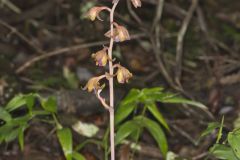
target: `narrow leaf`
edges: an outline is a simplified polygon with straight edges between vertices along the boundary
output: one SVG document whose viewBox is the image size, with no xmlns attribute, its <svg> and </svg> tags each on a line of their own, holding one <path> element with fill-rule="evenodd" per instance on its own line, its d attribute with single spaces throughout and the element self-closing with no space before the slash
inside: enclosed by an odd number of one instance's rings
<svg viewBox="0 0 240 160">
<path fill-rule="evenodd" d="M 116 134 L 115 141 L 116 145 L 117 145 L 123 141 L 125 139 L 133 132 L 139 128 L 141 126 L 139 126 L 134 122 L 136 121 L 129 121 L 127 122 L 126 122 L 120 126 Z"/>
<path fill-rule="evenodd" d="M 129 103 L 125 104 L 121 103 L 119 107 L 117 109 L 115 116 L 115 125 L 117 125 L 122 121 L 129 116 L 129 114 L 133 112 L 136 106 L 134 103 Z"/>
<path fill-rule="evenodd" d="M 26 104 L 25 97 L 24 96 L 20 94 L 20 95 L 15 96 L 11 101 L 10 99 L 10 102 L 6 105 L 5 109 L 10 112 L 21 107 L 25 104 Z"/>
<path fill-rule="evenodd" d="M 83 155 L 79 153 L 74 151 L 72 157 L 73 155 L 73 159 L 76 160 L 86 160 L 84 156 Z"/>
<path fill-rule="evenodd" d="M 207 129 L 203 131 L 203 134 L 202 132 L 201 137 L 207 136 L 208 135 L 214 131 L 215 129 L 220 127 L 220 124 L 216 122 L 212 122 L 214 123 L 209 123 Z"/>
<path fill-rule="evenodd" d="M 142 116 L 138 116 L 138 117 L 133 118 L 138 121 L 141 121 L 143 124 L 151 134 L 157 143 L 159 147 L 159 148 L 164 156 L 165 158 L 166 156 L 166 154 L 168 150 L 168 146 L 165 134 L 164 133 L 160 126 L 155 122 L 147 118 Z"/>
<path fill-rule="evenodd" d="M 151 103 L 147 105 L 147 107 L 148 109 L 159 122 L 161 124 L 169 131 L 170 130 L 168 125 L 161 113 L 157 107 L 155 103 Z"/>
<path fill-rule="evenodd" d="M 72 160 L 72 156 L 73 152 L 72 147 L 72 135 L 71 130 L 67 128 L 62 128 L 64 129 L 57 130 L 57 135 L 63 151 L 66 159 L 68 160 Z"/>
</svg>

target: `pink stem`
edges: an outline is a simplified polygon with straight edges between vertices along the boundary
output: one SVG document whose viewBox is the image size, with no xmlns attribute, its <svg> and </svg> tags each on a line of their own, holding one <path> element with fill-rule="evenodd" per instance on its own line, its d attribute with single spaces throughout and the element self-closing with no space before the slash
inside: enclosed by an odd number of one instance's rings
<svg viewBox="0 0 240 160">
<path fill-rule="evenodd" d="M 109 83 L 110 101 L 110 106 L 109 110 L 110 118 L 110 138 L 111 156 L 111 160 L 115 160 L 115 150 L 114 133 L 114 90 L 113 81 L 113 77 L 110 77 L 109 79 Z M 118 0 L 116 1 L 114 1 L 114 3 L 110 13 L 110 24 L 111 30 L 110 28 L 111 35 L 110 44 L 108 49 L 108 53 L 109 59 L 112 59 L 112 53 L 114 40 L 113 37 L 114 25 L 113 27 L 114 19 L 114 12 L 116 7 L 118 3 Z M 112 61 L 109 61 L 109 71 L 110 75 L 113 75 L 113 65 Z"/>
</svg>

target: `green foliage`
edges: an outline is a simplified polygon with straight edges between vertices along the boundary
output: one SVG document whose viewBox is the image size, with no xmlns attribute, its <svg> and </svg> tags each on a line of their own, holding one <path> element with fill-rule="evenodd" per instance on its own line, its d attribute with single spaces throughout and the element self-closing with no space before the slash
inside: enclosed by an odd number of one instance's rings
<svg viewBox="0 0 240 160">
<path fill-rule="evenodd" d="M 20 94 L 15 96 L 5 107 L 0 107 L 0 121 L 3 121 L 3 123 L 0 127 L 0 143 L 8 143 L 16 139 L 18 139 L 19 144 L 22 151 L 24 148 L 24 133 L 28 127 L 30 127 L 29 122 L 34 119 L 38 119 L 45 118 L 42 116 L 49 116 L 53 118 L 50 120 L 55 122 L 53 127 L 57 128 L 57 135 L 65 156 L 67 160 L 73 160 L 71 159 L 80 160 L 86 159 L 80 154 L 72 150 L 72 134 L 70 129 L 66 128 L 62 128 L 61 124 L 58 121 L 56 116 L 57 112 L 57 102 L 55 97 L 44 98 L 37 94 L 31 93 L 24 95 Z M 24 110 L 25 114 L 17 117 L 13 117 L 13 112 L 17 112 L 19 109 Z M 41 104 L 39 107 L 34 104 L 37 104 L 36 101 L 37 99 Z"/>
<path fill-rule="evenodd" d="M 57 130 L 57 135 L 63 150 L 65 156 L 67 160 L 72 160 L 72 155 L 73 151 L 72 146 L 72 134 L 70 129 L 66 128 L 62 128 L 62 129 Z"/>
<path fill-rule="evenodd" d="M 220 139 L 222 138 L 222 134 L 224 118 L 223 116 L 221 124 L 217 123 L 210 123 L 207 128 L 202 134 L 201 137 L 206 136 L 211 133 L 215 130 L 218 129 L 217 139 L 215 144 L 210 148 L 209 152 L 215 157 L 219 159 L 228 160 L 239 160 L 240 158 L 240 129 L 236 129 L 231 132 L 228 133 L 227 139 L 220 143 Z"/>
<path fill-rule="evenodd" d="M 158 107 L 156 102 L 169 103 L 176 103 L 189 104 L 198 107 L 202 109 L 206 109 L 206 107 L 200 103 L 192 101 L 179 97 L 175 94 L 163 92 L 163 88 L 157 87 L 155 88 L 146 88 L 141 90 L 137 89 L 132 89 L 129 93 L 120 104 L 116 112 L 115 120 L 115 124 L 117 128 L 116 139 L 116 145 L 122 143 L 125 139 L 129 138 L 137 142 L 140 137 L 139 137 L 143 131 L 143 130 L 147 130 L 152 136 L 155 140 L 161 152 L 165 157 L 168 150 L 168 146 L 166 137 L 163 128 L 170 132 L 169 126 L 166 121 Z M 156 120 L 156 121 L 150 119 L 145 116 L 147 112 L 151 113 Z M 133 118 L 129 120 L 125 120 L 130 116 L 133 116 Z"/>
</svg>

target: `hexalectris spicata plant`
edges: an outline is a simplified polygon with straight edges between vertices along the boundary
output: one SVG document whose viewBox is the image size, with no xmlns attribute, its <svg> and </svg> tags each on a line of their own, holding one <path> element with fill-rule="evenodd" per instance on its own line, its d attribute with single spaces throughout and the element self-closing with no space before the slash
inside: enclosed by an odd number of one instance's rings
<svg viewBox="0 0 240 160">
<path fill-rule="evenodd" d="M 88 11 L 87 16 L 91 21 L 97 20 L 104 21 L 100 17 L 100 13 L 103 11 L 108 11 L 110 19 L 110 30 L 104 35 L 109 38 L 110 38 L 110 42 L 108 47 L 104 46 L 102 50 L 96 52 L 96 53 L 92 54 L 92 58 L 96 61 L 96 65 L 100 67 L 104 66 L 109 65 L 108 71 L 103 75 L 91 78 L 83 89 L 88 90 L 88 92 L 94 91 L 97 97 L 105 108 L 105 109 L 109 111 L 110 119 L 110 136 L 111 156 L 111 160 L 115 159 L 114 127 L 114 92 L 113 79 L 116 75 L 118 83 L 126 83 L 132 77 L 132 73 L 130 73 L 128 69 L 124 67 L 119 64 L 114 64 L 114 59 L 113 61 L 112 54 L 113 46 L 114 42 L 122 42 L 130 39 L 128 31 L 124 26 L 120 25 L 114 21 L 114 13 L 119 1 L 120 0 L 113 0 L 112 2 L 113 4 L 111 8 L 104 6 L 100 6 L 102 7 L 97 6 L 92 8 Z M 105 100 L 100 94 L 105 85 L 101 85 L 100 81 L 105 78 L 109 81 L 109 93 L 110 105 Z M 131 0 L 135 8 L 141 7 L 141 0 Z M 114 73 L 115 68 L 118 70 Z"/>
</svg>

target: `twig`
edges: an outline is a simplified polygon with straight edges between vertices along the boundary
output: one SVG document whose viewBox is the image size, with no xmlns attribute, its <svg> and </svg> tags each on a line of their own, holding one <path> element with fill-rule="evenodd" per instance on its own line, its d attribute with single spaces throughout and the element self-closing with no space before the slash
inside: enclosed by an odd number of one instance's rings
<svg viewBox="0 0 240 160">
<path fill-rule="evenodd" d="M 19 74 L 26 70 L 27 68 L 31 66 L 37 62 L 48 58 L 51 57 L 63 54 L 67 53 L 66 52 L 78 50 L 83 48 L 96 47 L 94 46 L 104 45 L 109 43 L 109 41 L 99 41 L 97 42 L 93 42 L 82 44 L 80 44 L 64 48 L 59 49 L 46 53 L 45 54 L 34 57 L 26 62 L 16 69 L 16 73 Z M 135 39 L 147 36 L 144 34 L 136 34 L 132 36 L 131 35 L 131 39 Z M 73 54 L 71 53 L 70 53 L 68 54 Z"/>
<path fill-rule="evenodd" d="M 177 40 L 176 55 L 176 62 L 175 77 L 175 81 L 180 87 L 181 85 L 180 81 L 182 74 L 182 66 L 183 48 L 183 41 L 185 36 L 190 22 L 194 12 L 196 9 L 198 4 L 198 0 L 192 0 L 192 3 L 188 11 L 187 15 L 184 20 L 181 28 L 179 32 Z"/>
<path fill-rule="evenodd" d="M 6 0 L 1 0 L 0 4 L 1 2 L 2 4 L 0 5 L 5 5 L 10 9 L 16 13 L 19 14 L 21 13 L 21 9 L 11 2 L 12 1 Z"/>
<path fill-rule="evenodd" d="M 157 5 L 155 17 L 152 24 L 151 31 L 152 32 L 153 32 L 155 28 L 160 21 L 162 17 L 163 8 L 164 4 L 164 0 L 158 0 Z"/>
<path fill-rule="evenodd" d="M 0 24 L 7 28 L 11 31 L 11 34 L 15 34 L 22 40 L 26 43 L 38 53 L 44 53 L 41 49 L 34 45 L 28 38 L 18 31 L 17 30 L 17 29 L 11 26 L 7 23 L 1 20 L 0 19 Z"/>
</svg>

